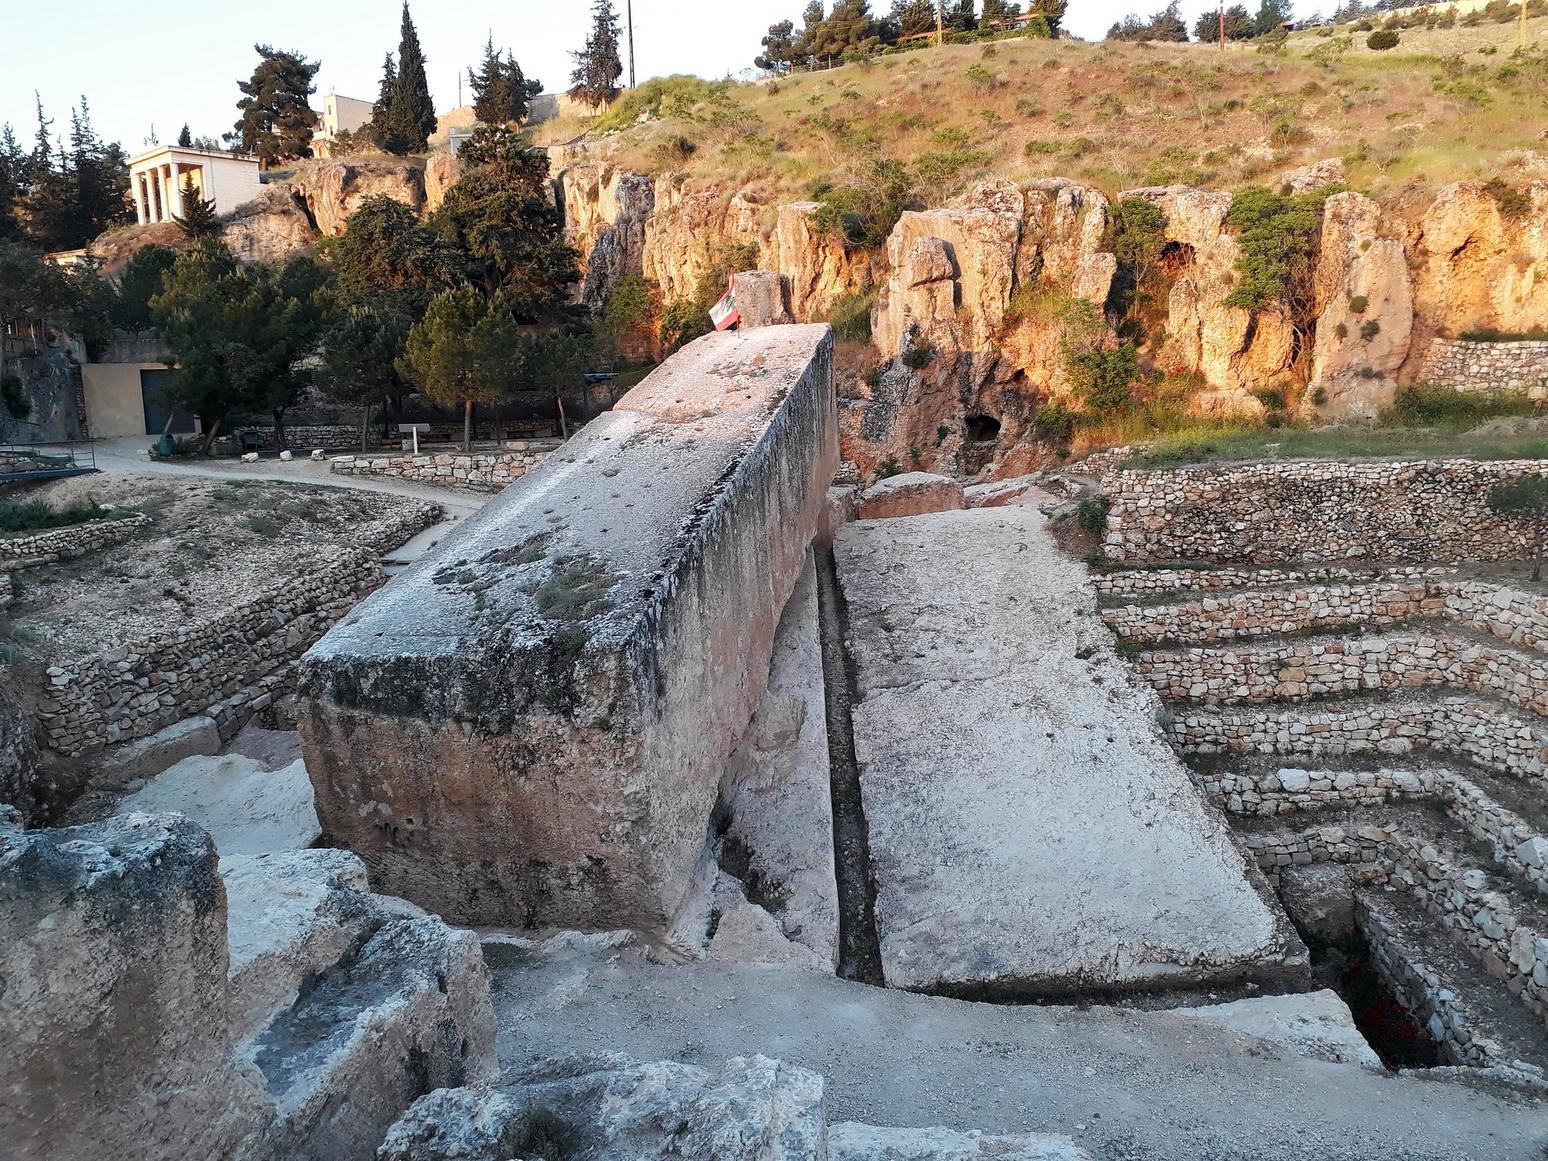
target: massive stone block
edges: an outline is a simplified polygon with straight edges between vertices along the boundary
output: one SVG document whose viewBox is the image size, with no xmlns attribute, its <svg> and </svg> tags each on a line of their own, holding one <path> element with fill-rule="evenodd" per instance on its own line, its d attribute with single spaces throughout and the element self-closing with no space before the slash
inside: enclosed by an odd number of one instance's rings
<svg viewBox="0 0 1548 1161">
<path fill-rule="evenodd" d="M 193 823 L 178 817 L 140 814 L 91 825 L 50 831 L 21 831 L 0 820 L 0 1041 L 0 1153 L 10 1159 L 228 1157 L 266 1119 L 258 1094 L 241 1076 L 230 1058 L 226 1026 L 226 903 L 212 842 Z"/>
<path fill-rule="evenodd" d="M 797 326 L 707 336 L 686 348 L 446 540 L 436 552 L 368 599 L 315 647 L 304 661 L 299 720 L 324 832 L 365 859 L 376 887 L 465 922 L 602 928 L 663 926 L 688 884 L 728 756 L 764 694 L 775 627 L 802 567 L 838 459 L 829 329 Z"/>
</svg>

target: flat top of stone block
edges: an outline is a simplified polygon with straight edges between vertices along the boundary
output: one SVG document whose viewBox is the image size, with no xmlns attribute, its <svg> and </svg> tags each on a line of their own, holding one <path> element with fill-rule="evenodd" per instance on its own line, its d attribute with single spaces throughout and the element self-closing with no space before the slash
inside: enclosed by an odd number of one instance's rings
<svg viewBox="0 0 1548 1161">
<path fill-rule="evenodd" d="M 895 475 L 879 481 L 864 490 L 861 494 L 861 500 L 873 499 L 916 488 L 929 487 L 960 488 L 956 481 L 944 475 L 917 471 Z"/>
<path fill-rule="evenodd" d="M 735 491 L 739 472 L 781 420 L 780 408 L 832 347 L 827 326 L 807 325 L 715 334 L 692 343 L 447 537 L 437 550 L 360 605 L 309 653 L 309 673 L 331 659 L 463 658 L 475 651 L 576 649 L 578 640 L 620 643 L 640 631 L 654 606 L 670 593 L 682 565 L 694 557 Z"/>
<path fill-rule="evenodd" d="M 877 918 L 885 975 L 892 986 L 1055 990 L 1179 978 L 1207 979 L 1251 964 L 1278 965 L 1291 936 L 1262 898 L 1222 819 L 1208 807 L 1159 732 L 1155 694 L 1133 685 L 1095 611 L 1095 595 L 1082 567 L 1059 552 L 1040 513 L 1023 507 L 932 513 L 902 521 L 863 521 L 844 527 L 834 544 L 858 676 L 855 739 L 877 885 Z"/>
</svg>

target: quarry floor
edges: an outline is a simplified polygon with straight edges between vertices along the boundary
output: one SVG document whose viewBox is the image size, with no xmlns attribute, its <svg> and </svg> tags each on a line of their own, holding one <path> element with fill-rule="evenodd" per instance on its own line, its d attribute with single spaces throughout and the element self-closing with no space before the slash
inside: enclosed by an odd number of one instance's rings
<svg viewBox="0 0 1548 1161">
<path fill-rule="evenodd" d="M 1548 1114 L 1533 1100 L 1459 1070 L 1391 1075 L 1364 1066 L 1310 1059 L 1177 1013 L 1099 1007 L 994 1005 L 883 989 L 794 968 L 743 964 L 660 965 L 600 937 L 573 937 L 543 945 L 488 942 L 502 1066 L 517 1066 L 558 1054 L 616 1051 L 635 1057 L 711 1064 L 729 1056 L 760 1053 L 819 1071 L 826 1077 L 829 1121 L 1067 1133 L 1101 1161 L 1515 1161 L 1540 1160 L 1548 1143 Z"/>
</svg>

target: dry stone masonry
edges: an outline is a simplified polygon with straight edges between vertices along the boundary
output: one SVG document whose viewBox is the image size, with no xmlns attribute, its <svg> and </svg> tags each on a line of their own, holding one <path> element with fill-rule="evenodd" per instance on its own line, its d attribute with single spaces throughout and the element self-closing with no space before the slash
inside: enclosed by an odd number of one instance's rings
<svg viewBox="0 0 1548 1161">
<path fill-rule="evenodd" d="M 560 441 L 511 441 L 501 452 L 428 452 L 418 455 L 344 455 L 332 457 L 329 462 L 330 473 L 347 476 L 383 476 L 412 482 L 497 491 L 519 479 L 542 462 L 543 458 L 562 445 Z"/>
<path fill-rule="evenodd" d="M 1524 524 L 1497 516 L 1487 506 L 1488 491 L 1496 484 L 1525 476 L 1548 476 L 1548 461 L 1481 461 L 1454 459 L 1405 462 L 1276 462 L 1145 471 L 1116 470 L 1103 477 L 1103 489 L 1111 502 L 1104 545 L 1108 558 L 1121 562 L 1218 561 L 1223 563 L 1372 561 L 1425 564 L 1444 559 L 1492 561 L 1524 558 L 1530 552 L 1531 532 Z"/>
<path fill-rule="evenodd" d="M 1520 391 L 1537 400 L 1548 398 L 1548 341 L 1519 341 L 1477 342 L 1436 338 L 1430 343 L 1419 377 L 1420 381 L 1466 392 L 1493 392 Z"/>
<path fill-rule="evenodd" d="M 0 538 L 0 573 L 8 573 L 77 558 L 119 542 L 152 523 L 150 517 L 140 513 L 129 513 L 125 515 L 19 536 Z"/>
</svg>

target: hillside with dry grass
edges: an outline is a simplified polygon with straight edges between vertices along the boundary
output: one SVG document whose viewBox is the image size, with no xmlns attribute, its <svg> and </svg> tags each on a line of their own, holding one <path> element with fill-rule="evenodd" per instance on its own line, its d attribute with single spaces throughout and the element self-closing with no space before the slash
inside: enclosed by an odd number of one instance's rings
<svg viewBox="0 0 1548 1161">
<path fill-rule="evenodd" d="M 1024 40 L 931 47 L 765 82 L 742 84 L 673 78 L 648 82 L 595 121 L 573 116 L 538 127 L 539 142 L 608 141 L 621 165 L 647 173 L 686 171 L 692 179 L 749 186 L 771 201 L 811 195 L 826 186 L 864 185 L 903 166 L 912 195 L 926 204 L 943 200 L 988 173 L 1018 181 L 1060 175 L 1108 190 L 1177 183 L 1234 189 L 1322 157 L 1342 157 L 1351 184 L 1389 202 L 1471 176 L 1521 181 L 1548 175 L 1548 53 L 1539 47 L 1518 55 L 1515 23 L 1404 30 L 1399 47 L 1378 53 L 1366 47 L 1367 32 L 1349 26 L 1296 33 L 1280 45 L 1202 45 Z M 1527 22 L 1529 47 L 1548 34 L 1548 17 Z"/>
</svg>

